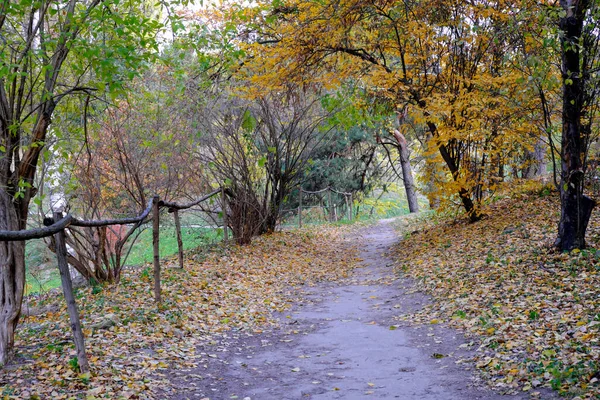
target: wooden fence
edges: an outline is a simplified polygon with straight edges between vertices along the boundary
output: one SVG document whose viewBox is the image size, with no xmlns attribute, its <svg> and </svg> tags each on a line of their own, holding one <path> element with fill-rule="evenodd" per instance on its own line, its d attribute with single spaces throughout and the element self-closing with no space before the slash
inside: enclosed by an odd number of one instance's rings
<svg viewBox="0 0 600 400">
<path fill-rule="evenodd" d="M 303 204 L 303 194 L 316 195 L 323 193 L 327 195 L 327 204 L 326 209 L 328 210 L 329 222 L 335 222 L 337 217 L 336 206 L 332 199 L 332 193 L 335 193 L 344 196 L 344 201 L 346 208 L 347 217 L 350 222 L 353 218 L 353 194 L 336 190 L 331 187 L 327 187 L 317 191 L 307 191 L 301 188 L 299 190 L 299 204 L 297 212 L 298 216 L 298 226 L 302 228 L 302 209 L 310 208 Z"/>
<path fill-rule="evenodd" d="M 155 302 L 160 304 L 161 300 L 159 238 L 160 208 L 167 208 L 168 212 L 173 214 L 175 222 L 178 247 L 179 265 L 182 269 L 184 265 L 183 252 L 183 246 L 179 216 L 179 211 L 191 208 L 217 195 L 221 194 L 224 241 L 229 239 L 225 193 L 224 189 L 220 188 L 192 202 L 185 204 L 161 201 L 159 196 L 154 196 L 142 213 L 135 217 L 118 219 L 96 220 L 80 220 L 69 214 L 64 215 L 60 212 L 54 212 L 52 218 L 44 218 L 45 227 L 18 231 L 10 231 L 0 230 L 0 241 L 23 241 L 48 237 L 54 235 L 56 255 L 60 274 L 63 293 L 67 306 L 79 366 L 82 373 L 89 372 L 89 364 L 85 350 L 85 341 L 81 326 L 78 309 L 74 298 L 72 281 L 67 260 L 67 253 L 65 229 L 70 226 L 87 227 L 100 227 L 105 226 L 135 224 L 136 230 L 150 215 L 153 223 L 153 261 L 154 273 L 153 286 Z"/>
</svg>

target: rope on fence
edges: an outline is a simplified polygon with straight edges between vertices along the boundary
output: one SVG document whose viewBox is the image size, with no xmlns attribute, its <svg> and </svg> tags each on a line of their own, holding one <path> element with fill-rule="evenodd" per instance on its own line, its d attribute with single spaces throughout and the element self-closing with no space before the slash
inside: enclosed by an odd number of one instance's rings
<svg viewBox="0 0 600 400">
<path fill-rule="evenodd" d="M 154 202 L 154 196 L 148 203 L 147 207 L 141 214 L 136 217 L 125 218 L 119 219 L 95 220 L 90 220 L 88 221 L 75 219 L 74 217 L 71 225 L 75 226 L 90 227 L 99 227 L 113 225 L 123 225 L 136 223 L 141 222 L 149 215 L 152 210 Z"/>
<path fill-rule="evenodd" d="M 172 202 L 162 202 L 163 206 L 168 208 L 168 213 L 173 213 L 178 247 L 178 256 L 179 266 L 182 270 L 184 267 L 184 259 L 183 244 L 181 232 L 181 227 L 179 215 L 179 211 L 193 207 L 214 196 L 220 193 L 222 194 L 223 230 L 224 236 L 224 240 L 228 241 L 227 223 L 227 219 L 225 207 L 225 198 L 223 194 L 223 188 L 220 188 L 194 201 L 186 204 L 179 204 Z"/>
<path fill-rule="evenodd" d="M 316 191 L 308 191 L 301 188 L 299 189 L 303 192 L 301 193 L 310 194 L 318 194 L 323 192 L 328 191 L 328 190 L 338 194 L 347 196 L 353 194 L 350 192 L 345 192 L 339 191 L 331 187 L 326 187 L 326 188 Z"/>
</svg>

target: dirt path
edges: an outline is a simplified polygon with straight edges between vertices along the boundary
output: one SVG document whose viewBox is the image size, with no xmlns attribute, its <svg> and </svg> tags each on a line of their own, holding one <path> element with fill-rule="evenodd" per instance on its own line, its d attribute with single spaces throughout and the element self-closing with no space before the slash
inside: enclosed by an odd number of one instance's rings
<svg viewBox="0 0 600 400">
<path fill-rule="evenodd" d="M 425 296 L 405 292 L 408 281 L 394 276 L 390 260 L 385 254 L 398 238 L 387 220 L 363 231 L 361 238 L 363 267 L 358 269 L 352 279 L 342 284 L 321 285 L 307 291 L 305 301 L 281 316 L 281 329 L 255 336 L 232 333 L 227 341 L 204 349 L 206 355 L 197 369 L 172 372 L 169 377 L 177 389 L 163 394 L 170 399 L 304 399 L 431 399 L 503 399 L 507 398 L 476 384 L 468 363 L 456 362 L 472 354 L 458 346 L 465 341 L 457 332 L 437 325 L 421 327 L 398 326 L 392 317 L 418 308 L 428 301 Z"/>
</svg>

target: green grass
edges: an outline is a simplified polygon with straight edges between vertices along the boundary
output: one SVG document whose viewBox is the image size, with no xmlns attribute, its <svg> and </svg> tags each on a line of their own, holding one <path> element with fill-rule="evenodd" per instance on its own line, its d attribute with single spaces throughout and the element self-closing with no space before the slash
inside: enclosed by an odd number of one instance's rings
<svg viewBox="0 0 600 400">
<path fill-rule="evenodd" d="M 27 294 L 45 292 L 61 286 L 60 274 L 56 265 L 56 259 L 54 255 L 41 240 L 33 240 L 27 243 L 26 252 L 26 261 L 27 271 L 26 276 Z M 223 234 L 222 229 L 196 228 L 190 228 L 182 227 L 182 238 L 184 250 L 207 246 L 222 240 Z M 152 229 L 144 229 L 136 240 L 126 261 L 126 265 L 138 265 L 153 261 Z M 177 253 L 178 249 L 174 226 L 162 226 L 160 230 L 159 250 L 161 257 L 166 257 Z M 38 267 L 45 262 L 55 267 L 40 271 Z M 190 224 L 184 220 L 184 224 Z M 127 254 L 124 252 L 123 257 Z"/>
<path fill-rule="evenodd" d="M 61 281 L 60 276 L 58 269 L 49 273 L 49 279 L 48 277 L 42 280 L 36 278 L 33 274 L 29 273 L 26 276 L 26 295 L 49 291 L 49 290 L 61 287 Z"/>
<path fill-rule="evenodd" d="M 35 239 L 27 242 L 25 252 L 26 278 L 26 294 L 32 294 L 46 291 L 60 286 L 60 276 L 57 268 L 41 270 L 39 267 L 43 264 L 56 265 L 55 256 L 46 245 L 42 239 Z"/>
<path fill-rule="evenodd" d="M 184 250 L 187 250 L 212 244 L 222 240 L 222 229 L 194 228 L 182 228 L 182 239 Z M 153 260 L 152 229 L 145 229 L 140 235 L 133 246 L 129 256 L 126 261 L 126 265 L 139 265 Z M 178 249 L 176 236 L 174 227 L 161 227 L 159 243 L 159 250 L 161 257 L 169 256 L 177 253 Z"/>
</svg>

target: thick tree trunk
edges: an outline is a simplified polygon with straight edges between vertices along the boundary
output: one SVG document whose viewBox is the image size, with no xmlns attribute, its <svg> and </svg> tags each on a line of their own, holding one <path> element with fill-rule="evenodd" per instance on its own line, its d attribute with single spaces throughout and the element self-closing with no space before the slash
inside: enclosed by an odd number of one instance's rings
<svg viewBox="0 0 600 400">
<path fill-rule="evenodd" d="M 264 221 L 264 215 L 262 215 L 262 205 L 250 191 L 241 188 L 234 189 L 226 189 L 229 199 L 229 219 L 234 239 L 238 245 L 243 245 L 250 244 L 253 237 L 259 234 L 262 225 Z"/>
<path fill-rule="evenodd" d="M 584 139 L 581 130 L 581 117 L 584 100 L 585 83 L 580 67 L 582 54 L 589 50 L 584 47 L 580 53 L 580 38 L 582 34 L 585 14 L 590 2 L 578 0 L 561 0 L 561 5 L 567 14 L 560 21 L 560 28 L 563 33 L 561 40 L 562 49 L 563 108 L 562 113 L 561 162 L 561 182 L 560 186 L 561 208 L 561 216 L 558 228 L 558 237 L 555 244 L 559 249 L 569 251 L 573 249 L 585 247 L 585 234 L 595 201 L 583 194 L 584 184 L 584 177 L 583 162 L 585 151 Z"/>
<path fill-rule="evenodd" d="M 581 249 L 585 247 L 585 234 L 592 211 L 596 204 L 594 200 L 582 194 L 578 194 L 571 190 L 561 190 L 561 217 L 558 228 L 559 234 L 555 244 L 560 250 L 571 250 L 576 248 Z"/>
<path fill-rule="evenodd" d="M 101 0 L 93 0 L 85 4 L 85 12 L 75 16 L 79 1 L 71 0 L 64 3 L 60 23 L 52 24 L 54 31 L 53 52 L 32 63 L 32 47 L 38 46 L 45 30 L 38 27 L 13 27 L 14 35 L 24 35 L 18 46 L 5 46 L 11 55 L 5 58 L 17 62 L 9 68 L 15 73 L 15 78 L 7 79 L 4 75 L 0 81 L 0 189 L 0 229 L 11 230 L 21 230 L 26 228 L 30 201 L 36 193 L 34 182 L 39 157 L 45 145 L 47 131 L 58 100 L 54 92 L 62 67 L 74 42 L 94 8 L 100 4 Z M 0 365 L 6 364 L 14 343 L 14 333 L 19 317 L 25 282 L 24 242 L 0 242 Z M 31 14 L 22 16 L 22 21 L 46 21 L 52 7 L 31 7 Z M 29 112 L 38 113 L 29 135 L 22 136 L 33 120 L 33 115 L 23 116 Z"/>
<path fill-rule="evenodd" d="M 393 134 L 398 144 L 403 180 L 410 212 L 415 213 L 419 211 L 415 184 L 410 164 L 410 154 L 407 142 L 403 134 L 394 129 Z"/>
<path fill-rule="evenodd" d="M 0 291 L 0 366 L 5 365 L 8 361 L 14 345 L 14 333 L 19 319 L 25 284 L 25 265 L 24 258 L 25 242 L 21 241 L 8 242 L 0 240 L 0 266 L 1 270 Z M 0 230 L 20 230 L 21 228 L 11 195 L 4 190 L 0 188 Z"/>
<path fill-rule="evenodd" d="M 272 190 L 271 194 L 265 204 L 264 215 L 264 219 L 258 234 L 271 233 L 275 231 L 280 214 L 281 208 L 284 198 L 284 194 L 288 192 L 286 187 L 286 183 L 276 178 L 271 180 Z"/>
</svg>

